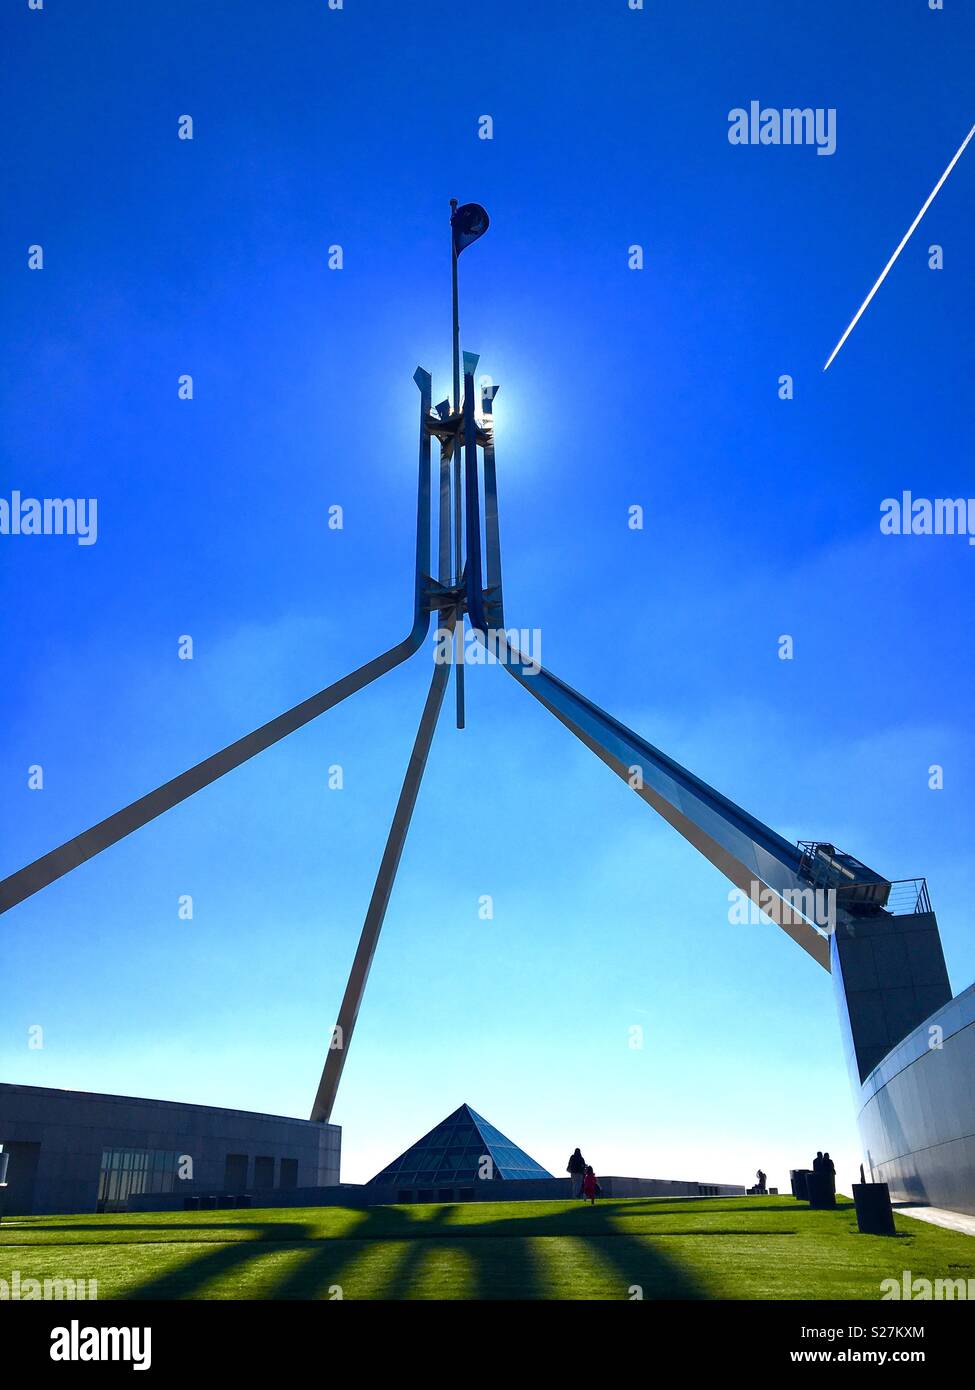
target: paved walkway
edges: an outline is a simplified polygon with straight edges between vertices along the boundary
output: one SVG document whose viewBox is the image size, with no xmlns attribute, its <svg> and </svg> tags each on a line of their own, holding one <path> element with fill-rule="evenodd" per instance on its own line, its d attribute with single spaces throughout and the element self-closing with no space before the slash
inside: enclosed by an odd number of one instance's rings
<svg viewBox="0 0 975 1390">
<path fill-rule="evenodd" d="M 929 1206 L 917 1206 L 894 1204 L 894 1209 L 897 1213 L 970 1235 L 975 1236 L 975 1216 Z"/>
</svg>

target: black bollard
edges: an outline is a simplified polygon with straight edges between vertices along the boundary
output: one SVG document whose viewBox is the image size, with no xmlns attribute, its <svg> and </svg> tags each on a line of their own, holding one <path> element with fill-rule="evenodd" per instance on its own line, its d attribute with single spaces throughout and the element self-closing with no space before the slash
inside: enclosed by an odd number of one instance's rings
<svg viewBox="0 0 975 1390">
<path fill-rule="evenodd" d="M 883 1182 L 853 1185 L 853 1196 L 856 1210 L 859 1232 L 867 1234 L 892 1236 L 896 1234 L 893 1217 L 888 1184 Z"/>
<path fill-rule="evenodd" d="M 793 1195 L 798 1200 L 808 1201 L 807 1180 L 813 1176 L 811 1169 L 790 1170 L 790 1177 Z"/>
<path fill-rule="evenodd" d="M 826 1174 L 811 1172 L 806 1176 L 806 1198 L 813 1209 L 825 1209 L 836 1208 L 835 1193 L 832 1177 Z"/>
</svg>

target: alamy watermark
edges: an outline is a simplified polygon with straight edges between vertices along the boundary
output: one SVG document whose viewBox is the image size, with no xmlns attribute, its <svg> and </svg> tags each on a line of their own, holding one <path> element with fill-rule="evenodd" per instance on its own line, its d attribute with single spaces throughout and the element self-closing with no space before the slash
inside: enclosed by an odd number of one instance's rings
<svg viewBox="0 0 975 1390">
<path fill-rule="evenodd" d="M 133 1371 L 149 1370 L 152 1364 L 151 1347 L 151 1327 L 83 1326 L 78 1319 L 72 1319 L 68 1325 L 52 1328 L 50 1356 L 51 1361 L 92 1362 L 122 1361 L 131 1362 Z"/>
<path fill-rule="evenodd" d="M 541 669 L 541 629 L 488 629 L 484 631 L 472 628 L 467 630 L 462 643 L 459 625 L 453 632 L 445 628 L 438 628 L 434 635 L 434 662 L 439 665 L 457 664 L 472 665 L 497 664 L 519 666 L 525 675 L 536 675 Z"/>
<path fill-rule="evenodd" d="M 885 498 L 880 505 L 880 532 L 885 535 L 967 535 L 969 544 L 975 546 L 975 498 L 963 499 L 914 497 L 910 491 L 903 491 L 900 498 Z"/>
<path fill-rule="evenodd" d="M 9 499 L 0 496 L 0 535 L 74 535 L 79 545 L 91 545 L 97 542 L 97 498 L 43 498 L 23 497 L 19 490 L 14 490 Z"/>
<path fill-rule="evenodd" d="M 836 108 L 762 108 L 759 100 L 752 100 L 747 108 L 734 108 L 728 114 L 729 127 L 728 138 L 730 143 L 738 145 L 816 145 L 817 155 L 832 155 L 836 148 Z"/>
<path fill-rule="evenodd" d="M 98 1284 L 96 1279 L 78 1279 L 67 1277 L 37 1279 L 32 1277 L 22 1278 L 20 1270 L 12 1270 L 9 1280 L 0 1278 L 0 1301 L 27 1301 L 42 1300 L 46 1301 L 77 1300 L 93 1301 L 98 1299 Z"/>
<path fill-rule="evenodd" d="M 766 918 L 778 923 L 783 904 L 791 916 L 800 916 L 831 934 L 835 932 L 837 920 L 836 890 L 812 887 L 787 889 L 777 892 L 756 880 L 751 883 L 749 893 L 737 888 L 728 891 L 729 905 L 728 920 L 731 925 L 761 925 Z"/>
<path fill-rule="evenodd" d="M 900 1279 L 892 1277 L 880 1281 L 881 1300 L 932 1301 L 975 1300 L 975 1279 L 956 1278 L 932 1279 L 924 1277 L 913 1278 L 910 1270 L 904 1270 Z"/>
</svg>

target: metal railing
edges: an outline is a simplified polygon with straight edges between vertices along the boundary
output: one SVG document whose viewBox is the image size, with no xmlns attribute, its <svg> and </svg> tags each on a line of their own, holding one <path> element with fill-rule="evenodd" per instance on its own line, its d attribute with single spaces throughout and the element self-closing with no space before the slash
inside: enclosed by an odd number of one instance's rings
<svg viewBox="0 0 975 1390">
<path fill-rule="evenodd" d="M 892 915 L 900 916 L 932 912 L 926 878 L 915 878 L 893 881 L 886 905 L 886 911 Z"/>
</svg>

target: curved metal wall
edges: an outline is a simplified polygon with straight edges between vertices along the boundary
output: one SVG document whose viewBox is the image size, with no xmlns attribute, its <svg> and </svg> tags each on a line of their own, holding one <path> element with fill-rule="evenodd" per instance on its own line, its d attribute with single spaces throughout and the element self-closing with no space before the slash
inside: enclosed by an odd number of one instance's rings
<svg viewBox="0 0 975 1390">
<path fill-rule="evenodd" d="M 859 1105 L 858 1122 L 866 1167 L 873 1179 L 889 1183 L 892 1200 L 930 1205 L 975 1215 L 975 989 L 974 985 L 938 1009 L 888 1053 L 860 1086 L 853 1060 L 850 1071 Z"/>
</svg>

